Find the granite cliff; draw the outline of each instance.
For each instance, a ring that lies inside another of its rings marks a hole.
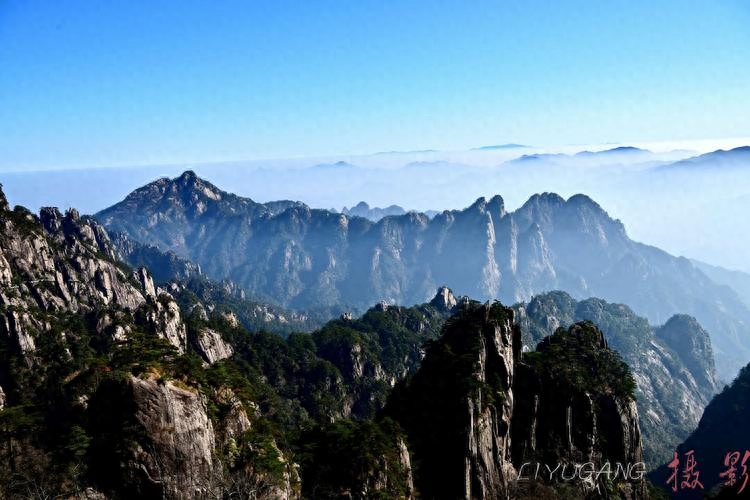
[[[235,492],[255,492],[257,498],[297,498],[299,477],[270,434],[254,424],[263,419],[247,389],[234,397],[228,376],[209,376],[208,362],[220,370],[223,359],[231,355],[232,347],[204,325],[186,322],[182,309],[169,292],[155,285],[150,273],[142,268],[133,270],[121,263],[103,226],[71,209],[63,215],[55,208],[43,208],[38,216],[21,207],[10,210],[0,189],[0,437],[0,497],[9,498],[64,496],[88,498],[215,498]]]
[[[383,414],[403,425],[412,457],[415,487],[423,498],[534,498],[542,488],[550,494],[572,488],[578,496],[636,498],[646,498],[641,439],[633,390],[635,383],[627,367],[615,352],[608,349],[602,333],[591,323],[580,323],[544,339],[533,353],[521,354],[521,333],[513,318],[513,311],[498,304],[464,303],[446,325],[440,338],[427,344],[424,361],[415,375],[394,389]],[[572,469],[587,462],[598,468],[607,463],[640,464],[642,475],[611,480],[592,481],[580,478],[564,481],[559,477],[546,480],[540,477],[528,483],[519,480],[524,470],[536,463],[550,465],[565,464]]]
[[[719,389],[709,335],[694,318],[683,315],[675,315],[662,326],[650,326],[647,320],[635,314],[629,307],[593,298],[577,301],[564,292],[551,292],[534,297],[530,302],[515,305],[516,317],[523,333],[525,345],[533,345],[552,334],[560,327],[567,328],[576,322],[592,321],[604,332],[610,348],[618,352],[629,366],[637,383],[636,393],[640,419],[640,427],[644,436],[644,454],[650,470],[670,457],[675,446],[683,441],[697,425],[704,408]]]

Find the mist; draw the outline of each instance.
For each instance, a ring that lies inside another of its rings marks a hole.
[[[550,151],[518,145],[499,146],[456,152],[424,151],[379,153],[367,156],[139,167],[4,173],[0,178],[10,202],[36,210],[42,206],[75,207],[83,213],[94,213],[123,199],[132,190],[162,176],[175,177],[188,168],[224,190],[262,202],[283,199],[302,201],[315,208],[339,210],[364,200],[372,206],[384,207],[395,204],[407,210],[442,210],[464,208],[481,196],[502,195],[509,210],[519,207],[534,193],[555,192],[566,198],[582,192],[595,200],[613,217],[621,220],[632,238],[673,253],[731,269],[750,271],[745,249],[750,242],[750,223],[745,215],[750,199],[750,155],[746,147],[701,155],[696,151],[680,149],[657,152],[631,147],[568,147]]]

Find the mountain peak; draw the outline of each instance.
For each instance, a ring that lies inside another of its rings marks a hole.
[[[198,177],[196,173],[192,170],[186,170],[176,179],[183,182],[190,181],[194,181],[198,179]]]
[[[435,297],[430,301],[430,305],[434,306],[436,308],[441,311],[446,312],[452,311],[458,303],[450,288],[446,286],[443,286],[438,289]]]
[[[555,193],[549,192],[545,192],[540,194],[539,193],[532,195],[522,207],[522,208],[533,205],[536,206],[542,205],[547,206],[559,206],[564,204],[565,200],[559,195]]]
[[[4,193],[2,184],[0,182],[0,211],[4,210],[8,210],[9,207],[7,199]]]
[[[668,169],[686,167],[692,168],[705,167],[731,168],[734,167],[745,168],[750,157],[750,146],[741,146],[728,150],[722,149],[685,159],[669,165],[662,166],[661,169]]]
[[[617,147],[600,151],[582,151],[574,155],[580,157],[589,156],[603,156],[621,154],[643,154],[650,153],[650,151],[643,149],[631,146],[621,146]]]
[[[484,211],[485,208],[487,204],[487,199],[483,196],[482,196],[478,198],[470,205],[469,210],[477,210]]]
[[[567,204],[574,206],[584,206],[592,208],[598,210],[602,210],[601,206],[591,198],[588,196],[580,193],[572,196],[567,199]]]

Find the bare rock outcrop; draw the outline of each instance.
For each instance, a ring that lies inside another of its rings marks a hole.
[[[179,387],[171,383],[158,383],[154,380],[131,378],[129,382],[135,407],[135,420],[144,428],[146,439],[134,451],[134,460],[130,465],[130,475],[133,481],[147,483],[139,488],[146,492],[156,485],[167,498],[180,499],[209,498],[215,494],[221,479],[221,466],[214,463],[214,452],[215,436],[213,426],[206,412],[206,400],[196,391]]]
[[[214,330],[209,328],[204,328],[198,333],[196,341],[198,351],[207,363],[212,364],[218,361],[229,358],[233,355],[234,351],[231,345],[223,340],[220,334]]]
[[[521,356],[521,334],[514,321],[513,311],[497,303],[483,305],[473,302],[461,306],[459,312],[449,320],[439,340],[428,343],[425,357],[419,370],[405,385],[396,386],[384,413],[397,420],[406,431],[411,453],[420,460],[414,482],[416,490],[425,498],[461,498],[468,499],[509,498],[523,488],[518,475],[531,463],[554,468],[560,463],[576,468],[587,462],[596,467],[620,464],[633,474],[629,476],[609,477],[623,498],[646,498],[642,444],[634,393],[635,384],[627,366],[609,349],[602,333],[591,323],[580,323],[544,339],[534,352]],[[612,486],[605,481],[589,481],[584,477],[567,480],[583,497]],[[553,493],[563,478],[551,477],[545,481]]]

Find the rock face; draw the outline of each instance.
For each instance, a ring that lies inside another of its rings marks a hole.
[[[390,304],[416,304],[430,299],[437,286],[448,283],[455,292],[484,300],[498,299],[511,304],[550,290],[566,290],[576,298],[595,297],[628,305],[657,325],[676,313],[693,314],[710,333],[723,378],[731,378],[750,356],[750,308],[732,291],[715,283],[686,259],[681,259],[629,239],[622,224],[583,194],[566,199],[551,193],[532,196],[519,210],[507,212],[502,197],[481,198],[464,210],[445,211],[432,218],[414,213],[384,217],[377,222],[308,207],[300,203],[284,202],[262,204],[224,192],[189,171],[175,179],[161,179],[131,193],[124,201],[96,215],[108,229],[194,262],[212,279],[231,279],[252,293],[263,296],[282,306],[308,310],[320,307],[356,307],[359,311],[383,299]]]
[[[186,353],[187,343],[187,330],[185,325],[182,320],[180,307],[174,300],[172,296],[166,293],[162,293],[155,301],[152,297],[149,301],[150,309],[146,315],[147,322],[158,336],[167,340],[176,347],[179,353]]]
[[[236,376],[245,392],[230,404],[226,376],[211,380],[192,354],[197,352],[213,362],[228,358],[233,350],[216,331],[202,336],[202,352],[194,347],[180,307],[171,294],[156,286],[147,269],[132,270],[117,259],[117,254],[103,226],[71,209],[63,215],[56,208],[43,208],[38,217],[19,206],[12,211],[0,200],[0,410],[0,498],[26,498],[40,495],[75,498],[220,498],[252,493],[259,499],[298,499],[299,477],[270,433],[253,425],[260,417],[247,389],[251,382]],[[196,330],[206,325],[197,320]]]
[[[458,302],[452,292],[448,287],[443,286],[439,288],[436,296],[432,300],[430,304],[435,307],[439,310],[446,312],[450,312],[454,310],[457,306]]]
[[[532,345],[555,332],[558,327],[568,327],[576,322],[587,320],[597,324],[606,335],[610,347],[619,353],[630,367],[637,383],[636,396],[644,442],[644,454],[649,470],[671,457],[674,447],[685,439],[698,423],[703,410],[718,389],[712,351],[709,336],[694,318],[682,315],[671,318],[665,325],[658,327],[651,326],[646,319],[638,316],[627,306],[608,303],[600,299],[588,299],[578,302],[565,292],[553,292],[534,297],[529,303],[514,306],[519,324],[525,336],[525,343]]]
[[[245,466],[241,459],[240,441],[251,434],[257,409],[249,416],[244,405],[231,389],[223,388],[215,396],[214,401],[226,409],[217,421],[209,417],[206,396],[193,387],[151,377],[142,378],[130,377],[125,381],[105,383],[92,397],[88,409],[89,417],[95,420],[92,452],[98,459],[91,466],[91,474],[100,490],[117,498],[158,498],[181,499],[234,497],[254,493],[257,499],[298,499],[297,473],[273,441],[267,443],[281,472],[271,479],[265,471]]]
[[[40,310],[52,314],[65,313],[84,314],[103,306],[126,310],[132,313],[142,313],[149,318],[150,328],[159,336],[168,340],[181,352],[185,350],[186,333],[178,305],[169,294],[156,292],[152,277],[146,269],[140,268],[132,275],[117,261],[117,254],[104,228],[91,219],[82,217],[72,208],[64,216],[55,208],[43,208],[38,218],[21,207],[13,211],[0,212],[0,224],[4,228],[0,237],[0,281],[4,285],[0,290],[0,306],[4,315],[0,320],[0,334],[16,339],[17,346],[22,352],[32,354],[36,348],[35,339],[55,326],[39,319],[41,315],[27,312]],[[110,321],[107,325],[112,331],[125,332]]]
[[[133,489],[142,492],[148,492],[158,488],[168,498],[181,499],[204,498],[214,496],[221,482],[220,464],[214,465],[215,436],[212,424],[207,415],[205,400],[196,392],[179,388],[170,383],[158,384],[154,381],[131,378],[129,382],[136,411],[134,417],[144,430],[147,438],[134,452],[136,458],[131,465],[130,475]]]
[[[593,464],[598,471],[607,462],[614,468],[618,464],[628,467],[637,466],[642,477],[645,470],[636,403],[632,393],[635,383],[626,366],[608,348],[603,333],[591,323],[582,322],[572,325],[568,331],[561,330],[541,341],[535,352],[527,356],[519,370],[516,387],[518,396],[512,425],[514,462],[520,464]],[[635,490],[639,498],[645,495],[644,484],[633,477],[620,477],[620,481],[631,494]],[[604,492],[607,482],[583,481],[581,486],[585,493]],[[603,371],[609,372],[605,378],[600,375]]]
[[[695,318],[685,315],[675,315],[656,331],[656,337],[674,352],[683,362],[692,375],[701,393],[708,393],[712,395],[717,391],[719,386],[713,359],[713,350],[709,336]]]
[[[234,351],[232,347],[222,339],[220,334],[212,329],[207,328],[200,331],[197,336],[197,345],[198,349],[205,361],[211,364],[224,359],[231,357]]]
[[[385,412],[405,428],[415,464],[415,487],[423,498],[508,498],[518,486],[519,468],[532,461],[551,465],[616,462],[635,464],[643,460],[638,414],[632,392],[634,384],[627,367],[607,346],[602,333],[591,324],[576,324],[568,331],[560,331],[540,344],[537,352],[521,356],[521,334],[513,319],[513,311],[498,304],[468,303],[447,324],[440,339],[428,344],[425,359],[416,374],[393,392]],[[621,478],[615,481],[620,489],[636,498],[645,498],[644,484],[641,479]],[[574,485],[584,495],[607,485],[580,481]],[[559,360],[564,360],[564,367],[575,366],[573,374],[560,370]]]

